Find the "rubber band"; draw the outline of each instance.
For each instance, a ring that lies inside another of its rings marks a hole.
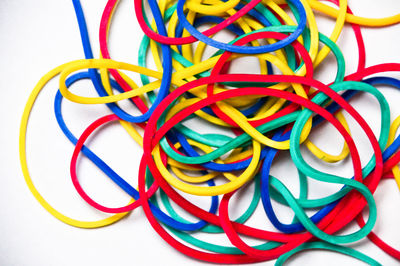
[[[384,242],[372,230],[378,214],[373,195],[382,179],[394,178],[399,186],[400,137],[395,138],[400,119],[396,119],[390,128],[390,108],[384,96],[375,86],[382,84],[400,88],[400,80],[383,76],[385,72],[400,72],[400,64],[391,63],[365,67],[366,53],[360,25],[377,27],[400,22],[398,15],[381,19],[364,18],[353,15],[346,1],[329,0],[337,9],[314,0],[300,1],[251,0],[242,2],[231,0],[148,1],[152,18],[148,19],[141,0],[134,0],[135,15],[145,35],[141,41],[137,65],[112,60],[107,41],[113,14],[118,5],[118,0],[108,0],[102,15],[99,33],[100,59],[94,59],[80,0],[73,0],[85,57],[59,66],[45,75],[34,88],[25,107],[20,128],[20,161],[25,180],[33,195],[46,210],[61,221],[77,227],[94,228],[109,225],[121,219],[137,207],[142,207],[152,228],[171,246],[189,256],[204,261],[228,264],[259,262],[279,258],[275,264],[280,265],[296,252],[309,249],[326,249],[346,254],[373,265],[380,265],[375,260],[353,249],[339,245],[355,242],[366,237],[390,256],[400,260],[399,251]],[[89,222],[72,219],[55,210],[40,194],[34,185],[29,172],[26,150],[27,127],[31,111],[38,95],[48,82],[59,74],[59,87],[54,100],[55,117],[62,131],[75,148],[70,163],[71,182],[84,201],[99,211],[116,214],[100,221]],[[116,121],[143,148],[138,177],[138,191],[85,145],[87,138],[104,125]],[[115,208],[106,207],[93,200],[81,185],[77,175],[76,163],[82,153],[115,184],[132,198],[128,205]],[[112,113],[101,117],[91,123],[77,139],[68,127],[61,110],[63,98],[81,104],[106,104]],[[363,118],[349,102],[358,93],[372,94],[379,102],[381,123],[379,137],[375,135]],[[334,126],[345,141],[339,155],[329,154],[312,143],[309,138],[315,128],[328,122]],[[358,60],[356,73],[345,76],[345,60],[336,42],[346,22],[351,24],[357,44]],[[300,189],[298,197],[276,177],[270,175],[272,164],[280,159],[280,153],[289,153],[298,173]],[[311,167],[302,157],[300,144],[305,145],[317,159],[333,164],[349,159],[354,171],[351,178],[326,173]],[[371,158],[362,165],[359,152],[351,134],[352,128],[344,117],[343,111],[360,127],[373,151]],[[330,84],[324,84],[313,78],[319,66],[330,52],[334,54],[337,63],[335,76]],[[312,199],[308,197],[308,178],[332,184],[342,184],[341,188],[322,198]],[[230,197],[240,193],[252,193],[251,201],[238,218],[232,221],[229,214]],[[260,74],[229,74],[237,59],[250,55],[256,58]],[[279,232],[263,230],[245,224],[256,210],[260,199],[267,218]],[[335,25],[329,38],[319,32],[313,9],[335,18]],[[84,97],[69,91],[69,86],[83,79],[90,79],[98,97]],[[278,220],[272,201],[281,203],[293,211],[293,222],[285,224]],[[194,231],[203,234],[224,234],[234,246],[224,246],[195,237]],[[199,196],[211,196],[209,210],[204,210],[183,196],[181,192]],[[120,107],[118,102],[127,99],[143,114],[136,116],[131,115]],[[361,228],[345,235],[335,234],[355,219]],[[207,125],[205,134],[186,125],[185,121],[198,120]],[[216,41],[213,35],[225,30],[235,35],[230,42]],[[261,245],[249,246],[241,239],[244,235],[264,241]],[[137,72],[142,84],[138,84],[123,71]],[[195,223],[180,216],[176,207],[194,217]],[[158,70],[152,70],[146,65],[151,56]],[[368,221],[363,221],[362,212],[365,207],[369,208]],[[218,49],[211,56],[205,57],[207,48]],[[210,24],[210,29],[200,32],[197,27]],[[225,133],[212,133],[207,129],[223,129]],[[310,217],[305,211],[317,208]],[[373,73],[381,76],[369,78]],[[319,49],[320,42],[325,46]]]

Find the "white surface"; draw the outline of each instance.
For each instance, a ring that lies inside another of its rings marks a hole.
[[[25,185],[19,164],[18,153],[18,131],[22,111],[29,94],[39,78],[52,68],[65,62],[83,57],[78,28],[72,4],[68,1],[23,1],[1,0],[0,5],[0,86],[2,93],[0,108],[1,130],[0,176],[2,181],[0,188],[0,265],[177,265],[207,265],[184,256],[167,245],[151,228],[141,210],[136,210],[127,218],[109,227],[92,230],[78,229],[64,224],[47,213],[35,200]],[[35,106],[29,126],[28,139],[28,162],[34,182],[47,200],[62,212],[79,219],[93,219],[105,217],[87,206],[74,191],[69,178],[69,162],[73,147],[61,134],[53,117],[52,103],[57,87],[57,80],[53,80],[44,90]],[[136,172],[141,152],[139,146],[131,141],[120,127],[109,127],[90,140],[91,147],[123,177],[135,184]],[[113,59],[136,63],[138,42],[142,35],[134,17],[133,1],[122,0],[113,23],[110,48]],[[387,242],[400,249],[400,215],[398,208],[400,201],[399,192],[393,181],[384,181],[375,195],[379,211],[378,221],[375,230]],[[400,25],[379,29],[363,29],[367,52],[367,65],[388,62],[400,62]],[[82,158],[78,174],[85,188],[97,199],[110,206],[119,206],[127,202],[127,197],[107,180],[86,160]],[[89,122],[109,112],[105,107],[82,106],[64,101],[65,119],[75,134],[79,135]],[[307,251],[290,260],[289,265],[362,265],[362,263],[346,256],[324,251]],[[395,0],[368,1],[364,0],[351,0],[350,5],[356,14],[374,17],[382,17],[400,12],[400,2]],[[97,42],[99,21],[106,1],[82,1],[95,55],[99,51]],[[365,116],[375,132],[379,133],[379,114],[377,102],[367,95],[353,101],[357,109]],[[344,52],[347,60],[347,74],[355,71],[356,49],[351,29],[346,28],[338,43]],[[384,265],[396,265],[395,261],[366,239],[352,246],[378,260]],[[298,186],[291,181],[295,172],[279,163],[273,169],[273,173],[294,189]],[[384,88],[383,92],[388,98],[392,111],[392,120],[400,114],[399,91]],[[329,142],[334,135],[330,133],[318,138],[317,143],[331,152],[337,152],[343,141]],[[269,228],[265,216],[259,210],[249,224]],[[334,71],[331,65],[325,64],[318,75],[323,80],[328,80]],[[358,142],[364,162],[368,159],[371,151],[361,137]],[[319,17],[322,32],[329,33],[333,20]],[[92,93],[89,84],[84,82],[74,88],[79,93],[86,95]],[[311,197],[317,197],[329,192],[316,189],[321,184],[312,184]],[[291,215],[288,210],[281,208],[282,219],[289,222]],[[344,165],[339,172],[350,173],[348,165]],[[246,199],[240,199],[239,206],[245,206]],[[233,216],[239,214],[238,209],[232,209]],[[227,239],[220,239],[221,243],[228,243]],[[208,199],[200,202],[205,207]],[[273,265],[272,261],[262,265]],[[348,231],[358,228],[353,226]],[[394,77],[400,78],[397,72]]]

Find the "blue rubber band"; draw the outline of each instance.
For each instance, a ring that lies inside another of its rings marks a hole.
[[[224,51],[226,51],[243,54],[255,54],[271,52],[278,50],[287,46],[298,38],[302,33],[306,25],[306,14],[303,6],[299,0],[290,0],[298,11],[300,20],[298,21],[298,25],[295,31],[289,36],[285,39],[269,45],[247,47],[235,45],[228,44],[216,41],[206,36],[200,32],[192,25],[188,21],[183,11],[185,0],[178,0],[177,7],[177,13],[179,21],[188,32],[197,39],[209,45]],[[154,0],[150,0],[149,2],[155,1]]]

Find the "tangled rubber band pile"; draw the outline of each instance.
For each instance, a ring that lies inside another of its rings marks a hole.
[[[20,154],[22,170],[30,190],[43,207],[60,220],[71,225],[84,228],[102,227],[117,222],[137,207],[141,207],[154,230],[169,244],[184,254],[199,260],[217,263],[249,263],[275,259],[278,266],[296,252],[307,249],[327,249],[349,255],[373,265],[380,265],[374,259],[344,245],[367,237],[386,253],[400,261],[400,252],[381,240],[372,230],[377,218],[377,208],[372,195],[383,178],[395,178],[400,188],[399,152],[400,138],[395,139],[396,131],[400,124],[400,116],[390,125],[390,109],[385,97],[375,86],[384,85],[400,88],[400,80],[386,76],[384,72],[400,72],[400,63],[388,63],[365,67],[366,54],[360,26],[382,27],[400,22],[400,14],[382,19],[369,19],[353,15],[346,0],[329,0],[336,8],[315,0],[177,0],[148,0],[152,19],[148,18],[142,0],[134,0],[135,15],[145,36],[141,41],[137,65],[112,60],[108,48],[107,39],[110,22],[118,0],[109,0],[102,15],[99,36],[102,59],[94,59],[82,9],[79,0],[73,0],[86,59],[69,62],[53,69],[39,81],[29,98],[22,118],[20,134]],[[106,219],[91,222],[72,219],[55,210],[39,193],[33,184],[28,170],[26,150],[26,132],[30,113],[37,97],[45,85],[59,74],[59,89],[54,102],[55,116],[62,131],[75,147],[70,164],[70,173],[73,184],[82,199],[99,211],[114,214]],[[85,145],[87,138],[100,127],[117,120],[133,139],[143,147],[143,154],[138,171],[138,191],[134,188]],[[117,208],[106,207],[93,200],[80,185],[75,168],[81,152],[133,199],[128,205]],[[104,116],[90,124],[79,138],[75,137],[65,123],[61,110],[63,98],[79,104],[106,104],[113,114]],[[339,155],[327,154],[308,139],[312,129],[329,121],[346,141]],[[359,93],[370,94],[379,101],[381,116],[380,136],[375,136],[368,124],[348,101]],[[300,190],[298,197],[277,178],[270,175],[271,164],[279,159],[279,152],[289,154],[298,171]],[[359,61],[356,72],[345,77],[345,61],[341,51],[335,43],[346,23],[350,24],[357,40]],[[301,143],[316,157],[328,164],[350,159],[354,170],[353,177],[338,176],[312,168],[304,159],[300,151]],[[374,154],[365,166],[361,164],[360,155],[342,111],[346,112],[364,130]],[[238,219],[231,221],[228,209],[231,197],[252,182],[254,187],[251,203]],[[245,56],[255,56],[259,63],[260,74],[230,74],[229,71],[236,59]],[[307,195],[309,179],[342,186],[338,191],[323,198],[309,199]],[[333,83],[327,84],[314,79],[314,72],[330,52],[336,59],[336,65],[325,65],[337,72]],[[248,226],[246,222],[254,212],[260,200],[268,220],[278,230],[272,232]],[[235,135],[197,132],[181,123],[193,119],[206,120],[210,128],[225,128]],[[329,38],[319,32],[313,11],[321,12],[337,20]],[[99,97],[84,97],[68,91],[71,85],[84,79],[91,81]],[[225,234],[233,246],[222,246],[195,238],[193,232]],[[273,201],[289,206],[294,215],[293,223],[285,224],[279,220],[272,205]],[[182,196],[184,193],[212,198],[209,210],[204,210]],[[128,99],[142,114],[134,117],[122,109],[117,102]],[[198,218],[198,222],[192,223],[181,217],[173,207],[172,201],[190,214]],[[355,219],[360,227],[357,231],[346,235],[335,234]],[[236,37],[226,44],[212,38],[221,31],[233,33]],[[264,241],[262,245],[250,246],[241,239],[242,235]],[[124,71],[139,73],[142,85],[136,84]],[[204,52],[208,45],[218,50],[210,58],[204,58]],[[147,69],[146,62],[150,54],[158,70]],[[364,208],[370,209],[366,223],[361,214]],[[212,25],[202,33],[196,29],[204,25]],[[305,211],[316,209],[310,217]],[[143,128],[143,136],[138,133],[137,128]]]

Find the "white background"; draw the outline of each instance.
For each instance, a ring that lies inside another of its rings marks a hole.
[[[2,94],[0,108],[1,129],[0,176],[0,265],[159,265],[209,265],[188,258],[167,245],[151,228],[141,210],[136,210],[127,218],[109,227],[91,230],[78,229],[64,224],[47,213],[34,199],[24,182],[18,159],[18,130],[23,108],[30,92],[41,76],[60,64],[83,57],[78,28],[72,2],[44,0],[34,1],[24,0],[18,1],[0,0],[0,86]],[[28,161],[33,180],[44,197],[58,210],[77,219],[88,220],[98,219],[105,216],[88,207],[75,193],[69,178],[69,162],[73,148],[59,130],[53,115],[53,101],[58,82],[56,78],[46,86],[33,110],[28,133]],[[136,173],[141,151],[139,146],[131,141],[122,129],[115,124],[98,133],[90,141],[90,147],[132,184],[136,184]],[[136,64],[138,47],[142,34],[134,17],[133,0],[122,0],[113,20],[110,47],[112,58]],[[390,244],[400,250],[400,214],[399,210],[400,196],[394,181],[383,181],[375,194],[379,213],[375,231]],[[367,52],[367,65],[388,62],[400,62],[400,25],[379,29],[363,29]],[[78,175],[83,185],[94,198],[109,206],[120,206],[127,203],[128,198],[85,159],[80,159]],[[75,134],[79,135],[90,122],[109,112],[104,106],[83,106],[65,101],[63,108],[67,123]],[[362,265],[362,263],[346,256],[324,251],[307,251],[293,257],[287,265]],[[382,17],[399,13],[400,2],[395,0],[350,0],[350,6],[356,14],[371,17]],[[98,57],[98,25],[106,1],[87,0],[83,4],[94,52]],[[376,134],[379,134],[379,107],[375,99],[369,96],[362,96],[353,101],[355,107],[364,115]],[[355,42],[351,30],[346,27],[338,43],[345,54],[347,66],[346,74],[355,71],[357,56]],[[293,166],[287,167],[288,157],[282,157],[282,162],[275,164],[272,172],[296,192],[298,180]],[[342,141],[337,134],[325,131],[328,127],[314,132],[316,143],[332,153],[337,153],[342,145]],[[395,261],[366,239],[350,246],[373,257],[384,265],[396,265]],[[400,114],[400,94],[395,89],[379,87],[388,98],[392,112],[392,120]],[[332,78],[336,70],[333,59],[329,59],[320,69],[316,77],[326,81]],[[332,192],[338,188],[311,182],[310,198],[319,197]],[[364,164],[372,153],[364,137],[354,128],[353,135],[358,136],[357,141]],[[248,223],[263,228],[272,229],[261,210]],[[231,210],[234,219],[248,203],[248,197],[243,196],[234,200],[238,207]],[[83,82],[72,89],[82,95],[94,95],[89,83]],[[320,31],[329,34],[333,20],[318,16]],[[349,163],[344,163],[342,167],[318,166],[339,173],[351,175]],[[289,222],[291,218],[290,210],[275,205],[282,221]],[[225,238],[212,238],[222,244],[230,244]],[[197,199],[202,206],[207,207],[208,199]],[[306,153],[307,160],[313,164],[317,161]],[[357,227],[352,225],[343,232],[353,232]],[[400,78],[399,74],[395,72],[394,77]],[[272,261],[262,265],[273,265]]]

